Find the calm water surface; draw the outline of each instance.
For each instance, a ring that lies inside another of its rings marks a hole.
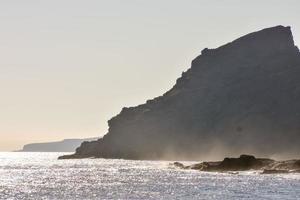
[[[300,199],[300,174],[272,175],[261,175],[256,172],[244,172],[237,175],[222,173],[207,173],[190,170],[184,170],[176,169],[170,165],[168,161],[136,161],[101,159],[63,160],[57,160],[58,156],[65,153],[8,153],[0,152],[0,199],[115,199],[218,199],[222,200],[227,199],[266,199],[275,200]]]

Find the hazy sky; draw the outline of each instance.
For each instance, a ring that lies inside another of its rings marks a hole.
[[[59,140],[66,138],[80,138],[100,136],[107,132],[107,120],[119,113],[122,107],[138,105],[153,97],[160,95],[172,87],[181,73],[189,68],[192,59],[200,54],[201,50],[206,47],[213,48],[217,47],[247,33],[279,24],[292,26],[295,42],[300,44],[300,0],[205,0],[77,0],[0,0],[0,7],[0,151],[20,149],[24,143]]]

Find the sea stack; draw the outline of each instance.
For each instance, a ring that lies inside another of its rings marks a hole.
[[[120,114],[108,121],[109,127],[108,133],[102,138],[96,141],[82,143],[74,155],[60,157],[64,158],[80,158],[89,157],[139,159],[198,160],[203,160],[216,155],[220,158],[229,155],[238,155],[244,153],[254,154],[258,156],[284,156],[295,157],[299,155],[300,149],[300,53],[294,42],[290,27],[277,26],[248,34],[221,47],[214,49],[204,49],[199,56],[192,61],[191,68],[182,74],[173,88],[161,96],[148,101],[144,104],[135,107],[123,108]]]

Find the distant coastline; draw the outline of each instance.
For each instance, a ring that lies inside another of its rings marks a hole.
[[[32,143],[24,145],[22,149],[21,150],[17,150],[14,152],[75,152],[76,149],[82,142],[87,141],[93,141],[99,139],[95,137],[94,138],[74,139],[65,139],[61,141],[48,142],[38,143]]]

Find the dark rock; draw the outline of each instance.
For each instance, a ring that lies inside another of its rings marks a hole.
[[[240,171],[253,169],[257,169],[261,168],[264,164],[261,160],[257,159],[253,156],[249,155],[242,155],[238,158],[226,158],[222,161],[218,167],[220,170],[229,171]]]
[[[298,167],[300,170],[300,160],[297,160],[295,163],[295,167]]]
[[[139,106],[123,109],[120,114],[110,120],[108,133],[101,139],[96,142],[83,143],[77,150],[75,155],[86,157],[90,156],[108,158],[143,159],[203,160],[211,155],[224,156],[246,151],[261,156],[288,154],[292,156],[298,155],[300,151],[300,54],[298,49],[294,44],[293,38],[290,27],[277,26],[249,34],[216,49],[204,49],[201,55],[193,60],[191,68],[182,74],[174,87],[163,95]],[[249,157],[224,160],[222,164],[223,170],[232,169],[236,166],[240,169],[247,169],[258,166],[261,162]]]
[[[185,167],[182,163],[178,162],[174,162],[174,166],[180,168],[184,169]]]
[[[249,155],[242,155],[238,158],[225,158],[223,161],[219,162],[204,162],[197,165],[199,166],[194,168],[195,164],[192,169],[197,169],[203,171],[236,171],[255,170],[260,169],[265,166],[273,162],[273,160],[269,159],[258,159],[253,156]]]
[[[194,169],[194,170],[207,171],[212,171],[216,169],[217,167],[218,166],[219,166],[221,162],[204,162],[196,164],[195,164],[191,166],[187,166],[187,168]]]
[[[270,169],[266,169],[261,173],[264,174],[276,174],[289,173],[289,171],[287,170],[280,170],[272,169],[274,170]]]
[[[262,174],[288,173],[300,173],[300,167],[298,166],[299,160],[276,161],[271,159],[263,158],[256,158],[251,155],[242,155],[238,158],[226,158],[222,161],[212,162],[205,162],[199,163],[189,166],[185,166],[181,164],[174,165],[183,169],[192,169],[201,171],[214,172],[228,172],[236,171],[259,170],[263,170]]]
[[[58,157],[59,160],[68,159],[78,159],[85,158],[79,155],[71,154],[73,155],[65,155]]]

